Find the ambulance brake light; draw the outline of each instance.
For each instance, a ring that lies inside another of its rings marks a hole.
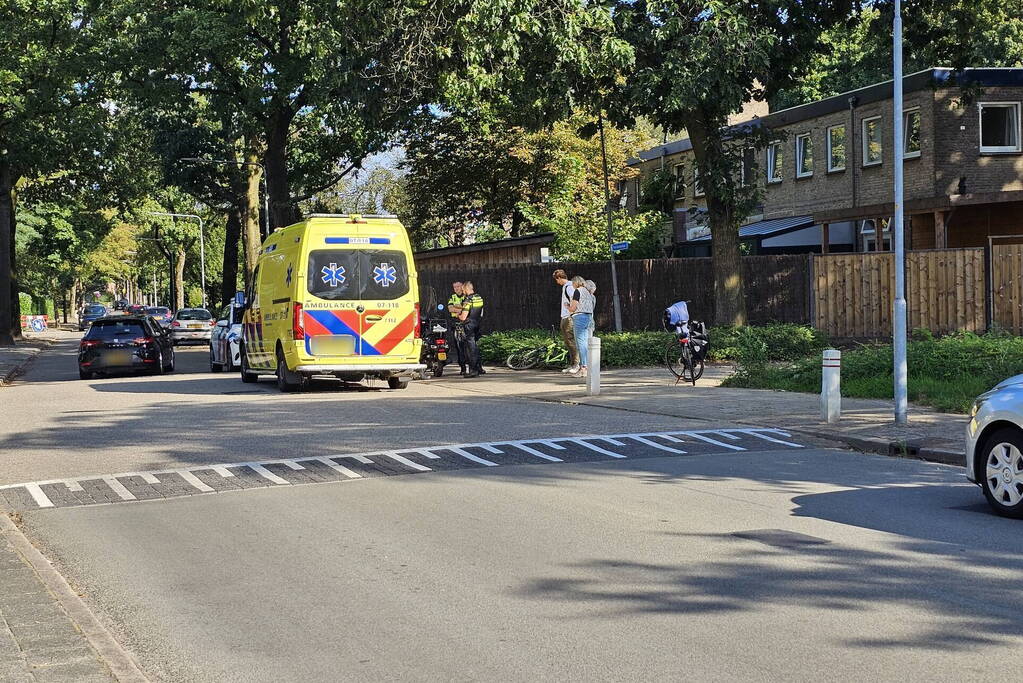
[[[415,339],[421,339],[421,326],[420,303],[416,302],[414,306],[415,310],[414,338]]]
[[[305,340],[304,319],[304,312],[301,304],[296,301],[293,305],[293,336],[294,340]]]

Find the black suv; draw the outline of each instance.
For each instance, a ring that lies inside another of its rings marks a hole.
[[[155,374],[160,374],[174,370],[175,356],[171,337],[151,316],[136,316],[101,317],[94,321],[80,343],[78,358],[79,374],[81,379],[89,379],[96,373],[107,373],[121,371],[145,371]]]

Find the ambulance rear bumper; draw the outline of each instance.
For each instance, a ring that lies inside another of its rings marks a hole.
[[[314,374],[320,373],[324,374],[343,373],[355,374],[360,373],[388,373],[393,376],[405,376],[415,374],[426,369],[425,364],[413,363],[406,364],[342,364],[335,365],[319,364],[298,365],[293,371]]]

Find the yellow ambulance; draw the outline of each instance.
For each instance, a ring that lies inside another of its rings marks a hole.
[[[300,389],[312,376],[325,375],[356,383],[370,377],[386,380],[391,389],[406,388],[408,380],[422,372],[418,283],[410,242],[404,228],[394,216],[312,214],[299,223],[275,231],[264,241],[246,298],[242,329],[241,372],[242,382],[255,382],[259,375],[274,375],[282,392]]]

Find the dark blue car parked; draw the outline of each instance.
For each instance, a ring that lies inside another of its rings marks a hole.
[[[91,304],[85,306],[79,316],[79,331],[85,331],[94,320],[106,316],[108,312],[106,306],[99,304]]]

